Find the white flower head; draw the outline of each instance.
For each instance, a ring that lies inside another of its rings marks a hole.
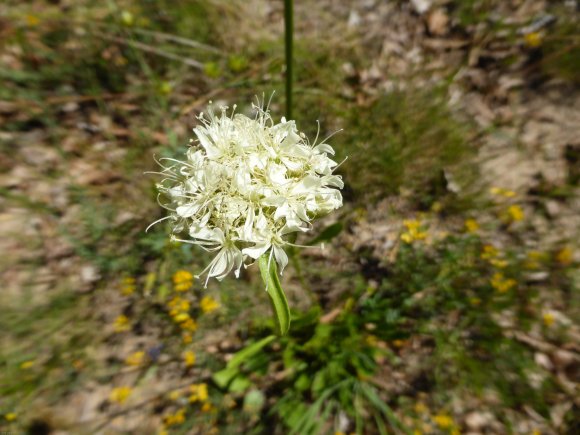
[[[241,267],[266,254],[275,259],[281,274],[288,261],[284,246],[292,244],[287,240],[289,234],[309,231],[313,220],[342,206],[342,197],[339,189],[344,186],[341,177],[332,173],[338,164],[328,156],[334,154],[332,147],[324,142],[311,144],[302,133],[298,132],[294,121],[282,120],[276,125],[266,109],[253,105],[256,115],[254,119],[235,113],[235,109],[228,115],[228,107],[222,107],[219,114],[215,113],[210,103],[207,116],[202,113],[197,117],[202,123],[193,130],[197,138],[187,152],[183,161],[166,158],[161,160],[163,180],[157,185],[159,192],[170,201],[165,206],[171,213],[161,220],[170,219],[172,223],[172,239],[197,245],[208,251],[218,252],[202,274],[207,273],[206,286],[210,276],[221,280],[232,271],[238,277]]]

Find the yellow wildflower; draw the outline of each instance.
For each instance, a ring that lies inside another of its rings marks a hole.
[[[505,293],[515,286],[518,283],[512,279],[506,279],[502,273],[498,272],[493,275],[491,280],[491,284],[497,291],[501,293]]]
[[[408,230],[401,235],[401,239],[407,243],[411,243],[416,240],[425,240],[428,234],[426,231],[421,231],[421,222],[416,219],[411,220],[404,220],[403,224]]]
[[[114,324],[114,328],[116,332],[122,332],[130,330],[131,326],[130,325],[129,319],[124,315],[120,315],[115,319]]]
[[[453,419],[449,416],[445,414],[439,414],[433,417],[433,421],[442,429],[447,429],[451,428],[454,424],[454,423]]]
[[[539,269],[541,265],[541,261],[544,259],[545,255],[542,253],[538,251],[529,251],[527,254],[527,258],[523,266],[527,269],[534,270]]]
[[[173,276],[173,281],[175,290],[179,292],[183,292],[189,290],[193,285],[193,276],[190,272],[183,270],[178,270]]]
[[[166,416],[165,415],[164,421],[165,419],[165,424],[169,426],[182,424],[185,420],[185,413],[186,409],[184,408],[180,408],[174,414],[170,414]]]
[[[197,330],[197,324],[194,319],[191,318],[191,317],[180,323],[180,327],[184,330],[193,332]]]
[[[168,306],[170,310],[170,314],[171,316],[175,316],[181,312],[185,312],[189,311],[190,307],[190,305],[189,301],[178,296],[177,295],[168,302]]]
[[[543,314],[543,322],[546,327],[552,327],[555,322],[555,316],[551,313],[547,312]]]
[[[538,32],[532,32],[525,34],[524,38],[526,43],[529,47],[536,48],[540,46],[542,42],[542,35]]]
[[[159,430],[157,434],[158,435],[169,435],[169,433],[166,428],[162,426]]]
[[[173,315],[173,320],[177,323],[185,322],[190,319],[190,315],[187,313],[179,313],[174,316]]]
[[[29,361],[25,361],[20,364],[20,369],[26,370],[32,368],[34,365],[34,361],[30,360]]]
[[[28,14],[25,18],[26,24],[31,27],[37,26],[40,22],[40,19],[36,16]]]
[[[409,244],[413,242],[413,238],[411,234],[407,232],[406,232],[401,235],[401,239],[405,242]]]
[[[518,222],[523,220],[524,218],[524,213],[522,209],[519,205],[511,205],[507,210],[507,214],[510,221],[514,222]]]
[[[131,394],[132,393],[132,389],[131,388],[127,386],[123,386],[123,387],[114,388],[109,397],[110,401],[113,402],[117,403],[122,404],[126,401]]]
[[[439,201],[435,201],[431,206],[431,211],[435,212],[433,213],[438,213],[443,209],[443,205]]]
[[[216,300],[209,296],[206,296],[201,299],[200,303],[200,307],[204,313],[209,313],[219,308],[221,306],[220,305]]]
[[[373,347],[377,345],[379,340],[378,339],[376,336],[371,334],[366,336],[365,339],[366,344],[372,347]]]
[[[428,409],[426,405],[422,402],[420,401],[415,404],[414,409],[417,414],[423,414],[428,413]]]
[[[212,404],[208,402],[207,402],[203,404],[201,408],[201,411],[206,413],[210,412],[214,410],[214,408]]]
[[[393,346],[397,348],[402,348],[405,344],[405,340],[397,339],[392,341]]]
[[[470,233],[476,233],[480,228],[479,224],[478,223],[475,219],[471,218],[467,219],[466,219],[464,224],[465,224],[466,231]]]
[[[559,251],[556,256],[556,260],[562,265],[566,266],[571,264],[573,259],[573,251],[571,247],[570,246],[566,246]]]
[[[173,390],[168,394],[168,398],[173,401],[178,401],[181,396],[181,391],[179,390]]]
[[[502,259],[493,258],[489,260],[489,262],[490,264],[498,268],[504,268],[508,266],[508,262],[507,261]]]
[[[191,394],[189,398],[189,401],[193,403],[198,401],[203,402],[207,400],[208,398],[208,393],[207,384],[203,383],[199,384],[194,384],[190,386],[190,390]]]
[[[492,245],[486,245],[483,247],[483,251],[481,255],[481,258],[485,260],[489,260],[499,255],[499,250]]]
[[[140,366],[143,362],[145,358],[146,355],[144,351],[138,351],[128,356],[125,360],[125,364],[129,365],[130,366]]]
[[[121,292],[123,295],[128,296],[134,293],[136,289],[136,285],[135,284],[136,282],[134,278],[130,277],[127,277],[122,280],[121,288]]]
[[[17,416],[17,414],[13,412],[12,412],[4,415],[5,420],[9,422],[16,420]]]
[[[491,193],[498,196],[502,196],[508,198],[512,198],[516,196],[516,192],[507,189],[496,187],[492,187],[490,190]]]
[[[186,351],[183,355],[184,360],[187,367],[190,367],[194,365],[196,360],[196,356],[194,352],[192,351]]]
[[[182,335],[182,340],[183,344],[189,344],[192,342],[193,338],[191,333],[187,332],[183,332]]]

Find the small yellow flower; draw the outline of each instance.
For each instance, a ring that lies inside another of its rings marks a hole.
[[[192,334],[188,332],[183,332],[182,335],[182,340],[183,344],[190,344],[193,340]]]
[[[128,356],[125,360],[125,364],[129,365],[130,366],[140,366],[144,361],[146,354],[144,351],[138,351]]]
[[[512,198],[516,196],[516,192],[507,189],[496,187],[492,187],[490,190],[491,193],[498,196],[502,196],[506,198]]]
[[[190,289],[193,285],[193,276],[190,272],[183,270],[178,270],[173,276],[173,281],[175,290],[179,292],[184,292]]]
[[[533,32],[525,34],[524,38],[526,43],[529,47],[536,48],[540,46],[542,42],[542,35],[538,32]]]
[[[114,330],[117,332],[122,332],[130,330],[131,326],[130,325],[129,319],[124,315],[120,315],[115,319],[114,324]]]
[[[489,262],[490,264],[498,268],[504,268],[508,266],[508,262],[507,261],[502,259],[493,258],[489,260]]]
[[[465,227],[467,232],[472,233],[476,233],[480,228],[479,224],[478,223],[475,219],[470,218],[465,220]]]
[[[173,401],[178,401],[181,396],[181,391],[179,390],[173,390],[168,394],[168,398]]]
[[[415,219],[411,220],[404,220],[403,224],[408,230],[401,235],[401,239],[407,243],[411,243],[416,240],[423,240],[427,238],[428,232],[420,230],[422,224],[419,220]]]
[[[531,435],[542,435],[540,430],[536,428],[532,431]]]
[[[401,235],[401,239],[405,242],[409,244],[413,242],[413,238],[411,234],[407,232],[406,232],[402,234]]]
[[[123,386],[123,387],[114,388],[109,397],[109,398],[111,402],[122,404],[127,400],[132,393],[132,389],[131,388],[127,386]]]
[[[219,308],[221,306],[220,305],[216,300],[209,296],[206,296],[201,299],[200,303],[200,307],[204,313],[209,313]]]
[[[453,419],[449,416],[445,414],[439,414],[433,417],[433,421],[442,429],[447,429],[451,428],[454,424],[454,423]]]
[[[428,409],[426,405],[422,402],[418,402],[414,405],[414,409],[417,414],[423,414],[428,413]]]
[[[207,402],[206,402],[202,405],[201,410],[203,412],[208,413],[214,410],[215,409],[211,403]]]
[[[29,361],[25,361],[20,364],[20,369],[26,370],[32,368],[34,365],[35,364],[34,361],[30,360]]]
[[[365,340],[366,344],[372,347],[376,346],[377,345],[379,340],[378,339],[375,335],[367,335],[365,338]]]
[[[208,393],[207,384],[202,383],[200,384],[194,384],[190,386],[190,390],[191,394],[188,401],[192,403],[197,402],[205,402],[208,398]]]
[[[184,321],[180,323],[180,327],[184,330],[193,332],[197,330],[197,324],[194,319],[190,318],[189,318]]]
[[[5,420],[9,422],[16,420],[17,416],[17,414],[13,412],[12,412],[4,415]]]
[[[543,261],[545,257],[546,256],[542,253],[538,251],[530,251],[527,253],[527,257],[524,266],[526,269],[533,270],[539,269],[541,265],[541,261]]]
[[[169,434],[168,430],[165,427],[161,427],[158,432],[157,435],[169,435]]]
[[[194,365],[196,360],[196,356],[194,352],[192,351],[187,351],[183,354],[183,358],[185,362],[186,367],[190,367]]]
[[[573,260],[573,251],[571,247],[567,246],[563,248],[557,253],[556,258],[557,262],[561,264],[562,265],[566,266],[571,264]]]
[[[486,245],[483,247],[483,251],[481,255],[481,258],[485,260],[489,260],[499,255],[499,250],[492,245]]]
[[[190,302],[178,296],[173,297],[168,303],[168,307],[170,310],[170,315],[175,316],[182,312],[188,312],[190,308]]]
[[[28,14],[30,15],[26,15],[25,20],[27,25],[31,27],[37,26],[40,22],[40,19],[36,16],[32,15]]]
[[[405,344],[405,340],[397,339],[392,341],[392,345],[397,348],[402,348]]]
[[[185,322],[189,320],[190,319],[190,315],[187,313],[179,313],[174,316],[173,315],[173,320],[177,323]]]
[[[518,222],[523,220],[524,218],[524,213],[522,209],[519,205],[511,205],[507,210],[507,214],[510,221],[514,222]]]
[[[498,272],[493,275],[491,280],[491,284],[498,292],[503,293],[507,292],[517,284],[516,280],[510,279],[506,279],[502,273]]]
[[[555,321],[555,316],[551,313],[547,312],[543,314],[543,322],[546,327],[550,327],[554,325]]]
[[[136,283],[135,279],[131,277],[127,277],[122,280],[121,288],[121,292],[124,296],[128,296],[134,293],[136,289],[136,287],[135,283]]]
[[[182,424],[185,420],[185,415],[186,409],[184,408],[179,408],[174,414],[170,414],[166,416],[165,416],[164,420],[166,425],[170,426]]]

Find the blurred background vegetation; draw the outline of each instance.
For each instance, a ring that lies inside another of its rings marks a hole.
[[[313,139],[320,123],[322,137],[340,130],[330,141],[343,164],[345,207],[325,220],[299,243],[325,243],[327,248],[297,251],[283,279],[294,312],[290,335],[276,339],[268,301],[255,267],[206,289],[192,277],[209,261],[203,251],[170,242],[162,223],[146,234],[143,229],[164,215],[156,201],[155,178],[143,173],[157,168],[153,156],[182,157],[197,119],[210,100],[249,114],[251,101],[274,93],[271,108],[275,120],[284,114],[283,2],[248,0],[30,0],[4,0],[0,6],[0,227],[2,290],[0,294],[0,429],[9,433],[246,434],[574,434],[580,432],[578,260],[580,137],[580,23],[577,1],[509,0],[307,0],[295,2],[295,117],[299,128]]]

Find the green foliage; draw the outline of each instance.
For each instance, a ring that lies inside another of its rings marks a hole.
[[[472,180],[473,175],[467,175],[474,169],[468,160],[475,150],[468,140],[468,127],[455,119],[444,102],[445,88],[420,91],[395,91],[380,97],[367,109],[363,117],[358,109],[349,113],[347,126],[344,134],[346,138],[342,152],[350,157],[343,170],[350,185],[358,193],[369,193],[369,187],[382,195],[398,193],[401,187],[411,188],[416,192],[421,192],[419,199],[428,202],[432,202],[445,191],[444,186],[439,189],[441,175],[444,170],[456,170],[457,181],[463,185]],[[338,140],[343,140],[339,135]]]

